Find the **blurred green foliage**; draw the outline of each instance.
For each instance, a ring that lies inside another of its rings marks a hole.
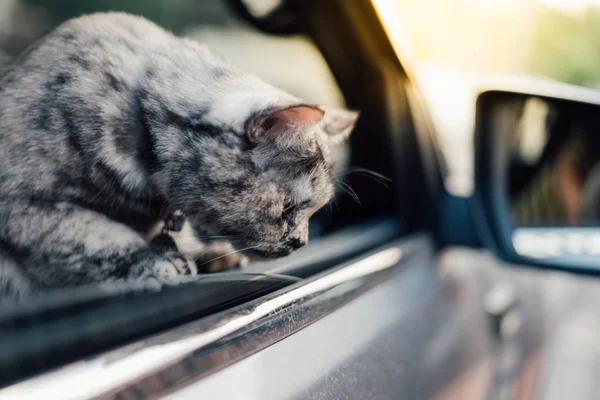
[[[563,6],[558,8],[543,4],[538,0],[419,0],[394,0],[395,13],[411,45],[416,60],[445,66],[460,70],[481,73],[496,73],[539,76],[549,78],[572,84],[600,88],[600,8],[597,0],[584,9],[569,6],[569,0],[564,0]]]
[[[44,8],[55,25],[70,18],[89,13],[107,11],[121,11],[143,16],[174,32],[180,32],[188,26],[200,23],[214,23],[219,24],[223,23],[223,15],[224,1],[220,0],[20,0],[24,3]]]
[[[61,23],[70,18],[85,14],[102,11],[121,11],[143,16],[178,34],[182,34],[195,27],[208,25],[219,26],[229,25],[233,24],[228,7],[227,1],[221,0],[0,0],[0,66],[21,53],[26,47]]]
[[[540,7],[534,27],[532,42],[532,52],[528,66],[529,72],[546,76],[571,84],[600,88],[600,9],[596,7],[589,7],[581,13],[573,14],[546,7]]]

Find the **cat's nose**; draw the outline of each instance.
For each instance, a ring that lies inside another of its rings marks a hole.
[[[306,241],[302,239],[298,238],[292,238],[289,242],[289,246],[291,247],[295,250],[299,249],[304,246],[306,245]]]

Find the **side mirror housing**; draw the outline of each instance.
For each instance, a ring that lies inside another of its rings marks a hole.
[[[479,95],[476,108],[475,143],[475,193],[473,197],[473,206],[477,228],[482,240],[506,261],[573,270],[600,272],[600,94],[595,91],[558,84],[550,84],[524,90],[489,90]]]

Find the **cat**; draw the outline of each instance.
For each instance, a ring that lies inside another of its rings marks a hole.
[[[210,267],[209,260],[234,248],[249,256],[269,259],[285,256],[308,243],[308,219],[333,197],[335,180],[328,146],[349,136],[359,116],[357,111],[306,104],[284,92],[227,64],[200,43],[173,35],[144,18],[122,13],[97,13],[68,20],[25,51],[0,78],[0,289],[15,295],[49,289],[114,280],[169,279],[233,266]],[[172,248],[151,245],[145,234],[173,210],[180,210],[194,230],[227,239],[212,251],[207,246],[208,259],[197,260]]]

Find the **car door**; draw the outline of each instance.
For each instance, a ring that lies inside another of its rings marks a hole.
[[[525,394],[535,377],[541,323],[536,318],[527,318],[520,328],[506,333],[501,326],[514,307],[515,294],[496,285],[506,280],[497,261],[461,235],[447,234],[449,221],[469,227],[469,221],[446,220],[449,198],[442,185],[443,168],[427,109],[410,70],[410,60],[399,58],[371,0],[349,2],[337,0],[326,2],[282,2],[277,10],[259,19],[249,2],[229,2],[254,32],[240,31],[234,38],[267,33],[277,41],[284,35],[301,33],[314,44],[346,103],[363,113],[348,149],[339,151],[340,158],[348,157],[357,169],[342,182],[350,194],[339,201],[333,218],[323,213],[316,217],[312,244],[293,256],[271,264],[253,264],[245,272],[202,277],[173,288],[103,287],[53,294],[25,305],[15,305],[1,315],[0,398],[174,398],[273,399],[296,398],[411,399],[500,397],[509,393]],[[224,32],[212,26],[189,34],[229,47]],[[534,291],[519,307],[521,315],[530,315],[540,300]],[[441,251],[445,244],[474,246]],[[525,282],[516,290],[517,294],[530,288]]]

